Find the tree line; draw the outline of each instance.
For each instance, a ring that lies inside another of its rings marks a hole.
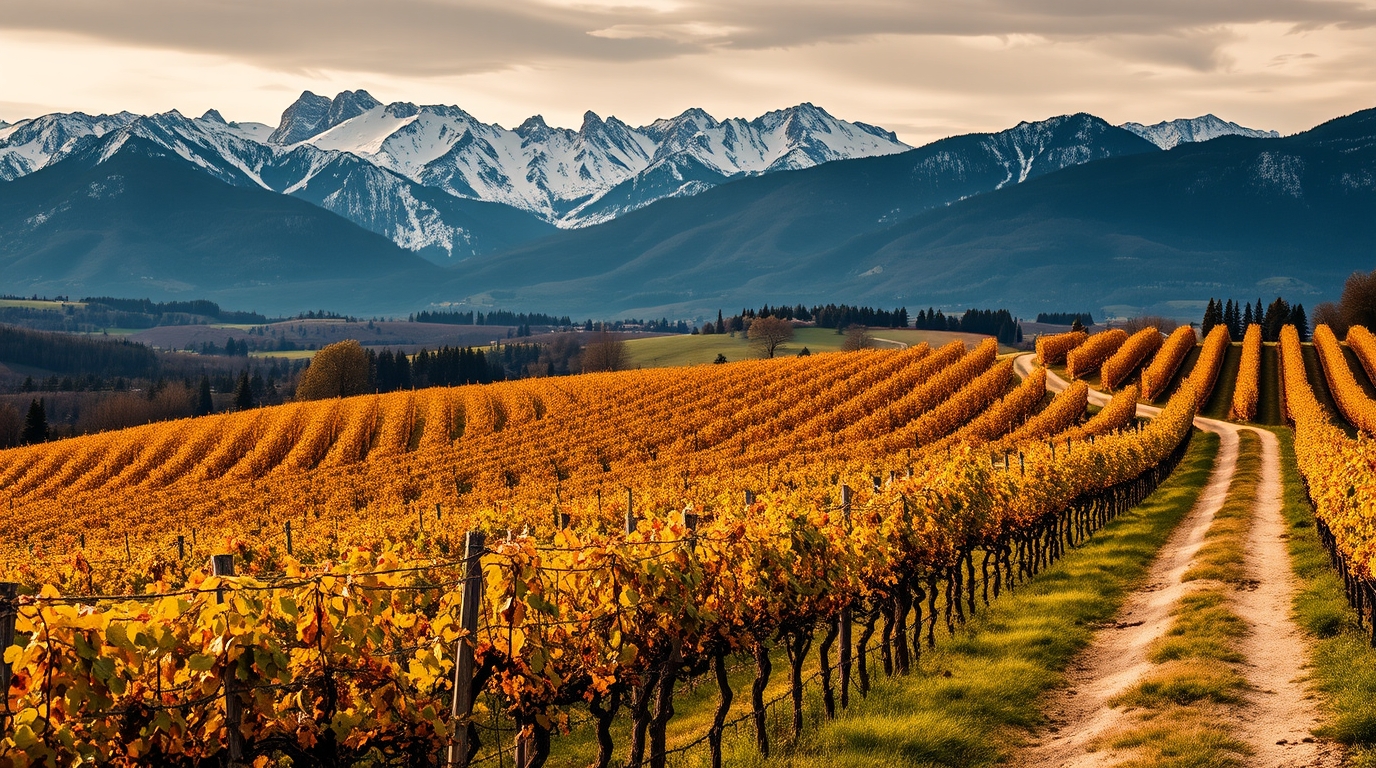
[[[1309,335],[1309,322],[1302,304],[1297,303],[1293,305],[1278,296],[1274,301],[1264,307],[1261,298],[1257,299],[1255,305],[1245,302],[1239,303],[1232,300],[1209,299],[1201,324],[1201,332],[1205,337],[1216,327],[1221,325],[1226,327],[1233,341],[1241,341],[1248,326],[1252,324],[1260,324],[1264,341],[1273,342],[1278,341],[1281,329],[1286,325],[1295,325],[1302,340],[1307,340]]]
[[[1048,313],[1042,312],[1036,316],[1035,322],[1042,324],[1063,325],[1070,326],[1078,322],[1083,326],[1091,326],[1095,323],[1090,312],[1077,313],[1057,312]]]
[[[505,310],[494,310],[487,313],[476,311],[422,311],[409,315],[408,321],[413,322],[458,325],[482,325],[525,326],[534,325],[564,327],[573,327],[573,322],[569,316],[556,316],[543,313],[517,313]]]

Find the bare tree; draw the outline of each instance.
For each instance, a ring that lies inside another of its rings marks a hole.
[[[1344,319],[1342,307],[1333,302],[1322,302],[1315,308],[1312,319],[1314,328],[1321,324],[1328,325],[1333,332],[1341,339],[1346,337],[1348,326]]]
[[[1121,328],[1130,335],[1146,328],[1154,327],[1164,334],[1169,334],[1179,326],[1176,321],[1161,316],[1151,315],[1141,315],[1124,322]]]
[[[1355,272],[1347,279],[1341,298],[1340,304],[1342,319],[1345,326],[1362,325],[1370,329],[1376,329],[1376,270],[1370,273]]]
[[[20,444],[23,432],[24,418],[17,408],[7,403],[0,403],[0,449],[13,447]]]
[[[841,347],[843,351],[856,351],[873,347],[874,340],[865,326],[858,324],[851,324],[844,329],[845,338]]]
[[[626,342],[618,336],[606,330],[601,330],[594,335],[592,341],[587,344],[582,354],[582,367],[584,372],[599,372],[623,370],[628,366],[629,358]]]
[[[795,330],[789,321],[773,316],[753,319],[747,332],[751,347],[765,357],[773,358],[777,350],[785,343],[793,339]]]

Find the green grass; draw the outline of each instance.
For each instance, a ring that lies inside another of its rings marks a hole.
[[[32,300],[0,299],[0,308],[19,308],[60,311],[69,306],[79,308],[84,308],[86,304],[77,302],[65,302]]]
[[[1316,733],[1348,745],[1350,764],[1364,768],[1376,767],[1376,651],[1371,644],[1370,628],[1357,626],[1356,615],[1346,601],[1343,584],[1322,547],[1314,525],[1314,512],[1306,500],[1295,461],[1292,432],[1284,428],[1272,430],[1280,437],[1284,517],[1290,532],[1287,541],[1293,571],[1298,580],[1293,613],[1311,645],[1310,682],[1319,693],[1322,704],[1322,726]]]
[[[1200,413],[1205,417],[1222,420],[1227,419],[1231,407],[1241,360],[1241,344],[1232,343],[1226,351],[1214,389]]]
[[[855,704],[837,719],[807,730],[799,744],[785,745],[771,761],[760,760],[748,746],[748,733],[733,742],[726,762],[731,765],[777,765],[840,768],[847,766],[982,766],[995,764],[1025,740],[1026,729],[1044,722],[1039,697],[1063,682],[1062,670],[1091,639],[1096,628],[1113,617],[1128,594],[1139,585],[1157,551],[1195,502],[1206,482],[1217,452],[1218,437],[1199,433],[1179,469],[1146,502],[1119,518],[1023,588],[1001,598],[935,651],[924,651],[918,673],[903,678],[878,678],[868,698]],[[817,722],[814,701],[810,717]]]
[[[734,336],[727,334],[697,335],[674,335],[628,340],[626,344],[631,368],[672,367],[713,363],[719,354],[725,356],[728,362],[756,359],[760,356],[750,345],[744,334],[737,332]],[[900,344],[916,345],[925,342],[936,348],[957,339],[972,345],[986,338],[975,334],[897,329],[871,329],[872,338],[890,340],[876,342],[878,348],[898,348]],[[833,329],[817,328],[797,328],[794,339],[776,351],[776,357],[797,355],[805,346],[812,353],[839,351],[846,338]]]
[[[1376,398],[1376,385],[1373,385],[1365,368],[1354,350],[1343,344],[1342,349],[1344,357],[1356,380],[1362,387],[1367,397]]]
[[[1267,343],[1262,346],[1261,362],[1259,374],[1259,400],[1254,424],[1277,426],[1284,424],[1280,404],[1280,382],[1278,348],[1274,343]]]
[[[1197,555],[1194,563],[1181,578],[1185,581],[1206,579],[1238,585],[1245,581],[1246,534],[1250,527],[1261,476],[1261,439],[1251,430],[1240,431],[1237,463],[1234,476],[1224,503],[1216,513],[1207,533],[1205,543]]]
[[[1171,380],[1163,391],[1151,403],[1166,403],[1183,382],[1190,374],[1196,365],[1202,349],[1201,345],[1196,345],[1187,354],[1173,375]]]
[[[1324,407],[1333,423],[1346,431],[1349,437],[1356,437],[1357,429],[1347,422],[1343,413],[1334,400],[1316,348],[1311,344],[1304,344],[1302,348],[1302,356],[1305,366],[1307,376],[1316,398]]]

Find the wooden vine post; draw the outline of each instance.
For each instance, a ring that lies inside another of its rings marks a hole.
[[[15,641],[15,630],[17,613],[18,583],[4,582],[0,585],[0,701],[3,701],[3,710],[0,714],[0,734],[8,732],[9,720],[9,692],[12,675],[11,665],[3,662],[3,654]]]
[[[842,607],[838,619],[840,682],[840,702],[843,709],[848,708],[848,693],[852,663],[852,627],[853,619],[851,605],[848,603]],[[849,532],[851,515],[852,491],[848,485],[842,485],[841,492],[842,512]]]
[[[241,700],[238,694],[238,685],[234,670],[227,666],[223,674],[222,683],[224,690],[228,756],[230,765],[237,765],[243,762],[245,755],[245,742],[241,729],[243,713]],[[233,577],[235,570],[233,554],[218,554],[212,556],[212,573],[218,577]],[[217,589],[216,603],[224,603],[224,587],[220,585]]]
[[[460,628],[464,633],[457,642],[455,654],[454,680],[451,707],[451,722],[455,724],[455,732],[445,760],[445,766],[468,766],[470,747],[468,721],[473,711],[474,642],[478,626],[478,613],[482,590],[481,556],[485,547],[485,535],[478,531],[468,531],[465,541],[465,556],[460,615]]]

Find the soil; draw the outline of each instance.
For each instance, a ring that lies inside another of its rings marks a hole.
[[[1170,627],[1172,608],[1192,585],[1180,581],[1199,549],[1215,513],[1222,506],[1236,468],[1240,430],[1252,428],[1206,418],[1196,418],[1196,427],[1220,435],[1220,450],[1208,483],[1196,504],[1162,548],[1143,585],[1127,599],[1115,621],[1099,631],[1093,641],[1066,672],[1066,684],[1044,706],[1050,724],[1012,760],[1015,766],[1110,767],[1128,756],[1108,750],[1091,751],[1101,737],[1136,725],[1136,714],[1108,706],[1113,696],[1128,689],[1154,666],[1146,659],[1150,644]],[[1245,705],[1237,707],[1238,737],[1254,750],[1248,764],[1268,768],[1284,766],[1341,766],[1342,749],[1311,734],[1318,722],[1317,708],[1304,683],[1308,646],[1290,614],[1295,586],[1285,541],[1278,439],[1270,431],[1254,430],[1262,442],[1261,479],[1247,545],[1248,588],[1237,592],[1232,608],[1250,627],[1242,644],[1248,688]],[[1068,385],[1060,376],[1048,375],[1048,389],[1059,391]],[[1019,372],[1031,370],[1030,354],[1015,361]],[[1160,409],[1139,404],[1139,416],[1154,416]],[[1101,404],[1108,398],[1091,390],[1090,401]]]

